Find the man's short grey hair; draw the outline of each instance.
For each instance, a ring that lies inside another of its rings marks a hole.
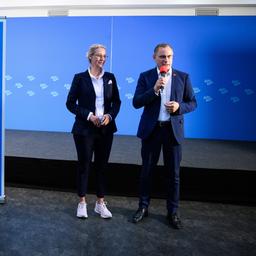
[[[173,51],[173,47],[168,43],[161,43],[157,45],[156,46],[154,49],[154,54],[156,54],[158,52],[159,48],[164,48],[168,47],[172,49]]]

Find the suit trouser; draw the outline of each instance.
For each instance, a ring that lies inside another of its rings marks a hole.
[[[147,138],[142,140],[142,146],[141,150],[142,160],[142,169],[140,179],[140,194],[139,207],[143,207],[147,208],[150,203],[150,197],[152,182],[153,171],[158,162],[161,150],[163,150],[163,154],[164,166],[166,170],[167,174],[166,184],[167,188],[167,211],[171,214],[176,212],[178,208],[179,202],[180,176],[179,177],[180,169],[180,164],[182,156],[181,145],[177,143],[172,130],[171,122],[169,122],[161,127],[157,125],[150,136]]]
[[[107,134],[102,134],[100,128],[96,128],[95,134],[86,135],[82,135],[74,134],[73,136],[75,143],[77,152],[78,160],[77,186],[77,192],[79,197],[83,197],[87,194],[88,186],[88,180],[93,153],[94,155],[94,166],[96,173],[96,194],[98,198],[103,198],[105,193],[105,171],[108,161],[112,145],[113,137],[113,133]]]

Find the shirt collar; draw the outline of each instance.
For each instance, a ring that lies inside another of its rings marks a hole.
[[[105,72],[103,68],[102,71],[98,78],[91,74],[90,68],[88,68],[88,71],[91,78],[97,79],[101,79],[103,76]]]

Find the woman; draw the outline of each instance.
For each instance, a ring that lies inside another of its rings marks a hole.
[[[105,189],[104,174],[110,153],[113,139],[113,133],[117,131],[115,120],[120,108],[121,103],[115,77],[112,73],[105,72],[103,68],[106,61],[106,50],[105,46],[98,44],[94,44],[89,49],[87,55],[89,62],[89,68],[84,72],[75,74],[67,99],[66,105],[69,111],[76,115],[74,124],[72,130],[74,140],[76,147],[78,159],[78,174],[77,181],[79,201],[77,211],[77,218],[88,218],[86,197],[88,185],[88,177],[93,154],[94,154],[94,165],[96,173],[96,194],[97,198],[94,210],[103,218],[111,218],[112,214],[107,208],[104,199]]]

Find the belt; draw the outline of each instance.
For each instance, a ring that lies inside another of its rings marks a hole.
[[[158,121],[157,123],[159,127],[165,127],[170,125],[171,123],[171,121]]]

